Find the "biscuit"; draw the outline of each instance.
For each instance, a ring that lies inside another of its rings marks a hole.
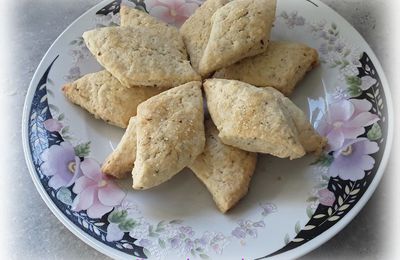
[[[104,163],[102,166],[102,173],[112,176],[116,178],[121,179],[125,178],[129,176],[133,168],[136,155],[136,145],[137,141],[136,132],[136,117],[132,117],[129,122],[129,124],[120,142],[114,151],[106,158]]]
[[[206,120],[205,125],[206,142],[204,150],[189,167],[204,184],[211,193],[216,204],[220,211],[224,213],[234,206],[239,200],[247,194],[251,179],[256,165],[257,157],[256,153],[247,152],[231,146],[225,145],[218,136],[219,132],[211,120]]]
[[[305,155],[305,151],[299,140],[298,132],[292,118],[280,99],[269,90],[270,88],[258,88],[243,82],[233,80],[215,79],[210,79],[205,81],[204,86],[207,102],[207,106],[210,114],[215,124],[220,132],[219,135],[223,143],[239,148],[246,151],[264,153],[270,154],[282,158],[287,158],[294,159],[299,158]]]
[[[204,120],[203,101],[201,87],[201,82],[191,82],[171,89],[149,99],[138,106],[137,121],[137,150],[135,164],[132,173],[134,189],[147,189],[158,185],[170,179],[185,167],[191,164],[203,150],[205,145]]]
[[[99,72],[88,74],[72,83],[65,84],[62,89],[65,96],[72,102],[82,107],[95,116],[111,124],[118,126],[122,128],[126,128],[131,117],[136,115],[137,106],[142,102],[155,95],[159,94],[162,90],[155,88],[144,88],[138,87],[126,88],[114,77],[108,72],[104,70]]]
[[[270,89],[277,97],[281,99],[283,104],[288,111],[294,122],[299,134],[299,140],[302,145],[307,153],[314,153],[318,155],[322,152],[327,143],[327,139],[319,135],[312,126],[308,119],[303,111],[294,104],[291,100],[275,89]]]
[[[238,80],[260,87],[272,87],[278,90],[287,96],[292,94],[298,82],[305,76],[307,72],[313,69],[319,62],[318,52],[314,49],[300,43],[280,42],[270,42],[266,52],[253,57],[246,58],[233,65],[222,69],[214,74],[214,78],[233,79]]]
[[[163,25],[168,26],[167,24],[161,21],[145,12],[138,9],[129,7],[125,5],[121,5],[120,10],[121,27],[134,26],[140,26],[149,27]]]
[[[166,30],[168,35],[173,36],[171,37],[177,39],[181,38],[179,31],[175,27],[168,24],[154,17],[143,11],[123,5],[122,5],[120,9],[121,25],[123,27],[131,27],[140,26],[148,28],[152,28],[162,30]],[[177,49],[182,50],[183,44],[182,46],[182,41],[174,41]]]
[[[253,56],[262,53],[267,49],[272,25],[275,19],[276,5],[276,0],[235,0],[218,9],[213,15],[211,20],[212,26],[209,39],[203,55],[200,61],[199,68],[200,75],[205,75],[238,62],[244,58]]]
[[[207,0],[188,18],[180,28],[180,32],[187,49],[188,55],[189,53],[191,63],[193,68],[199,73],[199,65],[205,49],[207,45],[212,27],[211,18],[215,11],[230,1],[228,0]]]
[[[88,48],[96,58],[99,63],[115,77],[126,87],[145,86],[152,87],[169,88],[177,86],[184,83],[196,80],[200,80],[200,76],[194,71],[189,62],[183,41],[176,29],[161,24],[158,26],[147,27],[139,26],[115,27],[106,27],[84,32],[83,37]]]

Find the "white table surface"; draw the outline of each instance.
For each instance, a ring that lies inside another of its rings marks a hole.
[[[0,72],[0,103],[2,114],[0,141],[1,152],[0,163],[2,169],[0,185],[0,218],[0,254],[8,259],[109,259],[90,247],[76,237],[62,225],[50,211],[40,197],[34,186],[25,163],[21,140],[21,119],[24,100],[29,84],[35,70],[46,51],[59,34],[75,19],[99,1],[95,0],[22,0],[14,1],[0,0],[2,12],[0,37],[2,66]],[[394,156],[393,155],[387,171],[375,193],[360,214],[342,231],[328,242],[304,257],[303,259],[377,259],[390,258],[387,253],[388,246],[394,242],[387,238],[392,227],[392,194],[388,188],[393,180]],[[394,28],[385,17],[383,10],[388,10],[393,7],[386,0],[347,0],[343,1],[323,0],[352,24],[365,38],[379,58],[391,82],[391,75],[395,76],[390,58],[391,54],[387,44]]]

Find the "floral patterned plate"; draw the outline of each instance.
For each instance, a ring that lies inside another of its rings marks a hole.
[[[105,254],[118,259],[148,258],[153,259],[226,259],[295,258],[309,252],[335,235],[357,214],[371,196],[383,174],[388,158],[393,136],[393,115],[389,89],[382,69],[373,52],[359,34],[342,18],[328,7],[316,0],[279,0],[276,20],[272,38],[306,43],[320,51],[321,66],[313,71],[303,80],[292,98],[306,112],[316,129],[329,140],[330,147],[319,159],[312,156],[292,161],[279,159],[264,155],[260,156],[249,194],[227,215],[219,213],[205,187],[187,169],[170,181],[154,189],[138,192],[132,190],[130,181],[114,181],[100,172],[100,164],[118,143],[124,131],[96,119],[64,98],[60,90],[63,84],[101,68],[87,50],[81,37],[83,32],[94,27],[118,25],[120,1],[103,1],[75,21],[54,43],[41,62],[32,80],[26,100],[23,118],[23,141],[27,164],[36,187],[48,206],[64,225],[85,242]],[[142,0],[126,2],[178,27],[202,2],[193,0]]]

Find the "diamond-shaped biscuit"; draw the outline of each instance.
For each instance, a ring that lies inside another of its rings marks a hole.
[[[174,87],[184,83],[196,80],[200,80],[200,76],[194,71],[189,62],[184,44],[176,29],[170,29],[165,25],[160,24],[159,26],[146,27],[142,26],[112,27],[106,27],[85,32],[83,37],[88,48],[96,58],[99,63],[122,83],[126,87],[142,86],[168,88]]]
[[[327,143],[327,139],[319,135],[315,130],[307,118],[304,112],[292,102],[289,98],[285,97],[282,93],[272,88],[268,88],[272,93],[282,100],[283,104],[289,113],[294,122],[299,134],[299,140],[302,145],[307,153],[311,153],[312,152],[318,155],[322,152]]]
[[[149,88],[133,87],[128,89],[124,86],[114,77],[108,72],[104,70],[99,72],[88,74],[73,82],[65,84],[62,89],[65,96],[72,102],[82,107],[95,116],[111,124],[124,128],[126,128],[131,117],[136,115],[137,106],[142,102],[155,95],[160,93],[161,90],[154,88]]]
[[[185,167],[191,164],[204,149],[205,142],[203,101],[201,87],[201,82],[191,82],[181,86],[175,87],[149,99],[138,106],[137,121],[137,149],[135,165],[132,172],[134,189],[147,189],[158,185],[170,179]]]
[[[256,153],[247,152],[231,146],[225,145],[218,136],[219,132],[211,120],[206,120],[205,124],[206,142],[204,150],[189,167],[204,184],[211,193],[216,204],[220,211],[225,213],[231,208],[243,197],[247,194],[251,179],[256,165],[257,157]]]
[[[108,175],[114,176],[119,179],[125,178],[129,176],[133,168],[136,157],[136,145],[137,141],[136,132],[136,117],[132,117],[129,122],[129,124],[120,142],[114,151],[106,158],[104,163],[102,166],[102,172]]]
[[[199,74],[205,75],[227,66],[234,64],[242,59],[262,53],[267,49],[272,25],[275,19],[276,5],[276,0],[235,0],[218,9],[213,15],[211,19],[212,26],[207,45],[205,49],[199,65]]]
[[[307,72],[314,68],[318,63],[318,52],[314,49],[300,43],[278,42],[270,42],[268,46],[267,51],[256,56],[247,58],[242,60],[237,63],[222,69],[213,75],[214,78],[232,79],[238,80],[260,87],[272,87],[278,90],[288,96],[293,92],[298,82],[305,76]]]
[[[295,159],[304,156],[305,151],[299,140],[299,134],[294,122],[289,112],[283,104],[282,100],[271,91],[272,88],[259,88],[240,81],[219,79],[209,79],[204,84],[204,88],[206,95],[208,109],[215,124],[220,132],[219,136],[223,143],[234,146],[246,151],[264,153],[270,154],[282,158],[286,158]]]
[[[121,5],[120,10],[120,16],[121,24],[119,24],[123,27],[130,26],[146,26],[144,27],[158,26],[163,25],[168,26],[167,24],[143,11],[139,10],[135,8],[129,7],[125,5]]]
[[[207,0],[188,18],[180,28],[180,32],[182,36],[187,49],[188,55],[189,53],[191,63],[194,69],[199,73],[199,67],[200,61],[203,55],[209,39],[212,25],[211,18],[214,13],[221,7],[228,3],[231,0]]]

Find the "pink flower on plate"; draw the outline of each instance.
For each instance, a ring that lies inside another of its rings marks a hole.
[[[371,141],[366,138],[359,138],[355,140],[349,140],[344,143],[342,147],[333,153],[334,159],[328,170],[329,175],[333,177],[339,176],[341,179],[354,181],[358,180],[363,179],[365,175],[365,171],[371,170],[375,164],[375,160],[369,155],[375,153],[379,150],[377,143]]]
[[[66,142],[62,142],[58,145],[53,145],[44,151],[40,156],[40,157],[43,162],[40,167],[43,174],[51,177],[48,183],[49,186],[55,189],[59,189],[61,187],[68,187],[72,185],[82,174],[80,170],[80,159],[75,154],[74,147],[70,143]]]
[[[51,132],[60,132],[63,127],[63,125],[58,121],[52,118],[49,119],[43,122],[45,129]]]
[[[351,99],[349,100],[340,100],[329,105],[327,114],[325,116],[325,120],[322,120],[321,125],[317,128],[320,134],[327,137],[329,145],[330,151],[335,151],[342,147],[346,139],[354,139],[365,133],[365,127],[371,125],[379,120],[379,117],[369,112],[372,108],[372,104],[366,100]]]
[[[332,206],[336,199],[334,193],[329,190],[325,188],[326,189],[319,190],[318,192],[319,202],[323,205],[328,206]]]
[[[83,176],[76,180],[73,190],[77,195],[74,200],[71,208],[76,211],[87,210],[88,217],[95,218],[100,218],[105,214],[112,210],[115,206],[119,205],[126,195],[116,184],[114,184],[110,178],[102,173],[99,165],[94,159],[85,158],[80,167],[82,171]]]
[[[182,25],[189,16],[198,8],[198,4],[194,3],[193,1],[179,0],[145,0],[145,3],[150,15],[154,16],[158,18],[167,23],[174,25],[178,27]]]

